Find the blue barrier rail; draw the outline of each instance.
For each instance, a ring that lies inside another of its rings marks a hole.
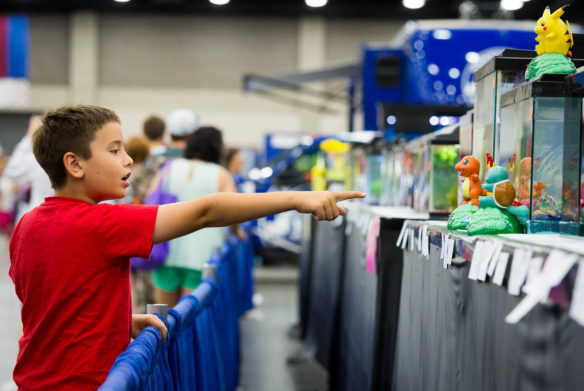
[[[119,355],[111,369],[106,380],[98,390],[103,391],[131,391],[136,390],[159,391],[197,390],[212,391],[235,390],[238,384],[239,374],[239,329],[238,320],[241,314],[252,308],[253,281],[252,277],[253,255],[253,245],[251,240],[244,242],[234,237],[230,237],[208,262],[216,267],[216,279],[205,278],[191,294],[183,296],[174,308],[169,309],[166,324],[168,331],[165,343],[161,345],[161,334],[155,327],[146,327],[123,353]]]

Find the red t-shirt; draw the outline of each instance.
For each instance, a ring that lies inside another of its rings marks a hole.
[[[9,273],[15,284],[16,292],[22,303],[23,336],[19,343],[19,352],[14,372],[14,380],[21,390],[93,390],[103,383],[117,356],[127,348],[131,334],[131,306],[129,276],[131,256],[148,257],[150,253],[158,206],[130,205],[90,204],[78,199],[61,197],[50,197],[41,205],[23,216],[14,233],[10,245],[11,264]]]

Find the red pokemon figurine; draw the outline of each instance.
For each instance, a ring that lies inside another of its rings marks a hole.
[[[480,163],[474,156],[465,156],[456,164],[455,169],[463,178],[460,179],[463,184],[463,196],[465,201],[461,204],[466,204],[470,202],[473,205],[480,206],[478,197],[487,195],[487,191],[483,189],[479,180]]]

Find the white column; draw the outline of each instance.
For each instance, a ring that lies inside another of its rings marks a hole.
[[[326,22],[324,18],[318,17],[304,17],[299,20],[298,37],[298,62],[297,67],[298,71],[309,71],[322,69],[326,63]],[[321,124],[322,114],[304,109],[301,109],[300,113],[302,130],[310,132],[318,132]],[[306,86],[313,89],[323,89],[322,83],[310,83]],[[317,99],[314,101],[321,102],[325,101]],[[305,96],[302,100],[307,100]]]
[[[97,95],[98,71],[98,14],[95,12],[78,12],[72,14],[71,19],[69,71],[70,91],[70,102],[73,104],[95,104]]]
[[[302,71],[307,70],[314,70],[323,68],[326,62],[326,20],[320,17],[304,17],[299,20],[298,41],[298,69]]]

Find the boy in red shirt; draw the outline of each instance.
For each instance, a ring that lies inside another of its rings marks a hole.
[[[16,292],[22,303],[23,334],[13,377],[20,390],[88,390],[97,388],[105,379],[117,356],[125,350],[130,340],[148,325],[156,326],[165,337],[166,329],[163,323],[154,315],[131,315],[129,282],[130,256],[148,258],[152,244],[173,239],[205,227],[226,226],[292,209],[305,213],[312,213],[317,220],[330,220],[347,213],[335,202],[365,195],[357,192],[286,192],[255,194],[220,193],[189,201],[158,206],[97,204],[104,200],[121,198],[125,195],[132,161],[124,149],[120,120],[114,112],[97,106],[81,105],[62,107],[45,115],[42,126],[33,137],[34,155],[50,178],[55,194],[23,217],[15,231],[10,244],[11,265],[9,273],[15,284]]]

